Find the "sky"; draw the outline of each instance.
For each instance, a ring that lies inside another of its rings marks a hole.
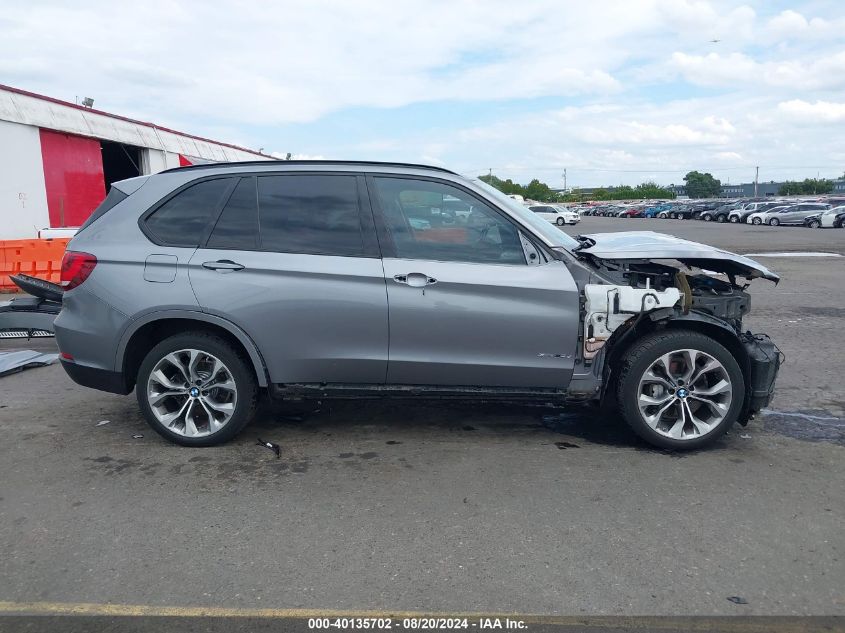
[[[577,187],[654,182],[677,185],[688,170],[709,171],[726,183],[752,182],[758,165],[761,181],[841,176],[845,170],[845,15],[841,1],[597,0],[590,1],[325,0],[257,2],[148,0],[133,3],[116,0],[38,1],[0,0],[0,83],[71,101],[89,95],[96,108],[277,155],[307,158],[405,161],[440,165],[471,176],[488,173],[524,183],[536,177],[555,187]]]

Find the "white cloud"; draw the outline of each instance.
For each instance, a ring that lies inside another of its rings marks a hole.
[[[777,12],[758,0],[603,0],[587,3],[427,0],[345,2],[326,0],[267,2],[145,0],[143,13],[128,3],[85,0],[70,5],[32,0],[5,5],[0,22],[0,81],[70,100],[76,95],[94,96],[98,107],[212,137],[270,149],[298,148],[297,157],[382,158],[435,162],[470,170],[497,164],[515,177],[548,174],[555,177],[562,165],[587,184],[661,174],[690,167],[717,170],[769,164],[790,165],[840,163],[845,155],[845,138],[831,132],[831,123],[841,123],[845,86],[845,21],[836,5],[796,1],[791,9]],[[405,122],[361,132],[351,124],[320,127],[332,113],[380,112],[410,106]],[[434,122],[416,115],[435,102],[440,113],[451,103],[457,113]],[[284,134],[299,123],[323,137],[290,142]]]
[[[803,15],[793,10],[786,10],[778,15],[770,19],[767,24],[767,28],[772,35],[783,37],[789,37],[802,34],[810,28],[809,23]]]
[[[799,99],[778,103],[778,109],[782,112],[798,120],[814,123],[830,123],[845,122],[845,103],[822,101],[816,101],[812,103]]]
[[[771,87],[797,89],[835,89],[845,86],[845,50],[820,56],[816,54],[809,59],[790,59],[760,62],[743,53],[695,55],[678,52],[672,54],[669,66],[690,82],[698,85],[723,87],[735,89],[755,89]]]

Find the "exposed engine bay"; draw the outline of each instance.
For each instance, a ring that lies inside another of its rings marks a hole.
[[[594,357],[619,327],[643,314],[662,309],[676,309],[684,313],[693,310],[711,315],[729,323],[739,336],[742,326],[742,317],[750,310],[750,297],[743,286],[737,285],[735,277],[729,275],[727,280],[704,272],[689,274],[681,269],[687,267],[680,263],[676,266],[646,261],[610,261],[591,258],[604,283],[591,283],[584,286],[584,308],[583,357],[587,362]]]

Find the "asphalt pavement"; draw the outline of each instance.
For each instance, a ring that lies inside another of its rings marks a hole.
[[[0,378],[0,613],[27,604],[32,612],[55,612],[58,606],[88,604],[95,615],[105,605],[144,605],[146,609],[183,608],[413,611],[557,614],[845,615],[845,388],[845,352],[840,344],[845,318],[845,258],[779,256],[760,259],[783,277],[780,285],[754,281],[748,328],[769,333],[787,355],[771,410],[745,428],[737,427],[711,450],[682,455],[654,450],[640,442],[618,420],[587,410],[407,401],[338,402],[323,406],[264,407],[257,421],[228,446],[189,450],[168,444],[147,428],[133,399],[84,389],[72,383],[56,365]],[[721,225],[692,221],[586,218],[569,233],[648,229],[657,230],[743,253],[820,251],[845,255],[845,231]],[[53,342],[4,341],[0,349],[25,346],[48,350]],[[281,444],[281,459],[256,443],[258,438]]]

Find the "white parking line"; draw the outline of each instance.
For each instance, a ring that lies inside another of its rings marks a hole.
[[[842,257],[842,255],[837,253],[821,252],[767,252],[763,253],[750,253],[744,255],[747,257]]]

